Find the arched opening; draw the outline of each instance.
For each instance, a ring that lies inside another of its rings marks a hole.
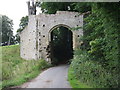
[[[50,39],[51,43],[50,45],[51,53],[51,63],[56,65],[61,64],[65,64],[69,63],[69,61],[72,57],[73,59],[73,42],[72,38],[73,40],[72,31],[68,30],[71,28],[64,26],[59,25],[61,26],[58,26],[52,29],[50,33],[51,35],[50,34],[51,38],[50,36],[51,41]]]

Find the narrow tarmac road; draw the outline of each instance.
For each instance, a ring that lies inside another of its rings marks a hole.
[[[69,65],[59,65],[61,66],[52,67],[44,71],[38,76],[34,79],[29,82],[26,83],[21,86],[21,88],[71,88],[71,86],[70,86],[68,81],[67,80],[68,69]]]

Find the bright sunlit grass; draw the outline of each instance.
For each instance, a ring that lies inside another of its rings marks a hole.
[[[2,79],[2,88],[4,88],[12,86],[16,86],[21,84],[29,80],[34,77],[35,77],[39,74],[41,70],[48,67],[50,65],[44,60],[25,60],[20,57],[20,50],[19,45],[13,45],[9,46],[5,46],[1,47],[0,48],[2,48],[2,78],[0,78],[1,81]]]

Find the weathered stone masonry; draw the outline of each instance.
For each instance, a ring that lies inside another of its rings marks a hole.
[[[43,58],[44,59],[48,61],[50,61],[50,57],[48,57],[48,51],[45,49],[47,49],[49,44],[50,44],[51,38],[50,39],[51,32],[53,29],[58,27],[61,26],[67,27],[69,29],[74,28],[79,26],[82,27],[83,25],[83,15],[78,15],[80,14],[76,12],[60,11],[59,11],[55,14],[44,14],[42,13],[38,15],[29,15],[29,22],[27,27],[21,32],[20,37],[20,53],[21,57],[27,60],[30,60],[35,59],[35,60]],[[78,48],[79,44],[80,43],[78,39],[79,39],[79,38],[83,33],[82,28],[78,30],[74,30],[72,31],[73,35],[73,49],[74,49]]]

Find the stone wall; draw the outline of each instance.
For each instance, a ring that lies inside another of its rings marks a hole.
[[[79,13],[75,12],[61,11],[59,11],[55,14],[44,14],[42,13],[38,15],[30,15],[29,17],[29,21],[28,25],[21,33],[21,47],[20,51],[21,53],[21,57],[28,60],[35,59],[40,59],[42,58],[46,60],[50,60],[50,58],[48,58],[47,54],[48,54],[47,50],[46,50],[51,40],[50,38],[51,34],[51,31],[55,28],[61,26],[67,27],[67,28],[71,29],[79,26],[82,27],[83,25],[83,15],[79,15]],[[78,48],[79,42],[79,38],[83,33],[82,28],[78,30],[74,30],[72,31],[73,35],[73,49]]]
[[[37,55],[36,50],[37,52],[36,47],[36,18],[35,17],[37,16],[33,15],[31,16],[29,16],[29,22],[27,27],[21,32],[20,37],[20,53],[21,57],[27,60],[36,59],[37,59]]]

